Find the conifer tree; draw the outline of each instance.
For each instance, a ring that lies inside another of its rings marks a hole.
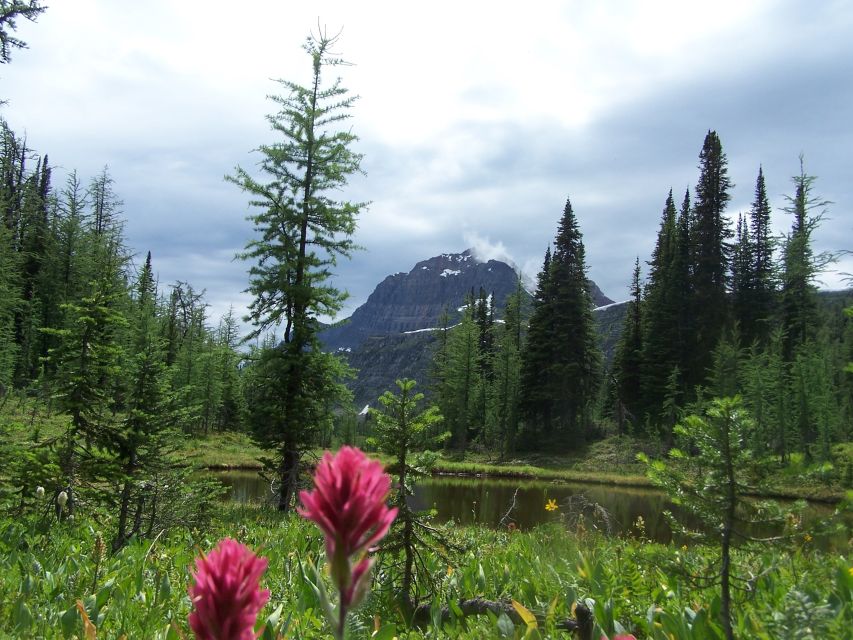
[[[534,317],[539,314],[545,339],[535,334],[533,318],[528,339],[528,351],[531,355],[525,363],[527,374],[523,379],[523,395],[528,416],[542,425],[545,435],[565,445],[584,438],[589,424],[590,412],[600,380],[602,359],[593,322],[590,286],[586,273],[585,254],[581,233],[568,198],[559,225],[545,283],[546,291],[544,303],[534,308]],[[544,407],[536,407],[528,396],[541,381]],[[531,370],[539,362],[545,370],[535,375]]]
[[[521,387],[521,410],[525,423],[524,428],[531,441],[541,437],[550,423],[552,412],[552,400],[547,386],[548,382],[547,369],[551,355],[552,314],[553,310],[550,303],[553,295],[551,276],[551,247],[547,246],[542,267],[538,276],[531,317],[528,326],[527,337],[522,354]]]
[[[643,334],[642,293],[640,282],[640,272],[639,257],[635,261],[631,287],[631,299],[628,304],[622,332],[614,357],[614,376],[616,381],[617,415],[621,433],[623,419],[627,418],[632,424],[637,425],[642,416],[642,400]]]
[[[281,361],[268,369],[274,373],[275,391],[282,399],[274,404],[277,416],[268,415],[264,426],[255,431],[259,444],[276,452],[276,471],[281,483],[279,510],[290,509],[302,452],[313,444],[312,439],[335,398],[346,394],[340,385],[335,386],[324,373],[340,372],[343,366],[333,357],[321,353],[316,337],[318,315],[334,315],[341,307],[344,295],[327,282],[339,257],[348,257],[355,246],[351,238],[362,204],[335,200],[334,195],[360,167],[361,156],[350,148],[357,139],[349,130],[337,129],[356,100],[336,81],[324,87],[321,72],[342,62],[331,54],[337,39],[321,33],[308,39],[305,49],[312,61],[311,83],[307,86],[282,80],[287,95],[272,97],[281,110],[267,118],[282,141],[260,146],[261,167],[266,183],[238,166],[234,175],[227,178],[252,196],[251,204],[261,210],[250,217],[258,235],[239,257],[255,262],[250,270],[249,292],[254,296],[248,315],[255,327],[251,337],[283,324],[282,345],[267,355]]]
[[[9,33],[16,30],[17,26],[16,22],[19,17],[34,22],[47,7],[42,6],[40,0],[0,0],[0,63],[10,63],[12,49],[26,48],[27,44]]]
[[[117,528],[113,541],[114,551],[124,545],[133,534],[141,534],[146,497],[142,479],[156,483],[157,471],[167,465],[165,458],[173,433],[172,422],[168,406],[168,382],[164,363],[162,339],[159,335],[156,319],[156,287],[154,280],[149,251],[137,282],[132,334],[132,356],[129,360],[127,410],[123,424],[116,429],[112,446],[119,469],[120,493],[118,497],[118,511]]]
[[[629,410],[641,421],[647,414],[652,424],[657,423],[672,371],[681,365],[683,330],[680,324],[683,314],[682,306],[686,301],[683,289],[685,276],[684,267],[681,262],[683,251],[679,244],[679,222],[671,190],[665,202],[656,243],[649,266],[650,272],[643,303],[642,324],[641,394],[637,394],[635,407]]]
[[[755,196],[750,213],[750,237],[752,250],[751,309],[751,326],[741,327],[747,345],[754,339],[762,345],[766,344],[771,332],[777,303],[777,291],[773,255],[776,244],[770,224],[771,209],[767,196],[763,168],[760,167],[756,183]]]
[[[459,324],[451,329],[447,338],[446,363],[442,378],[445,385],[445,392],[439,399],[439,408],[446,421],[447,427],[451,434],[451,445],[464,452],[471,441],[480,435],[483,427],[482,416],[479,410],[483,383],[479,357],[480,339],[480,329],[476,321],[476,302],[468,296]]]
[[[731,255],[731,286],[732,316],[740,330],[740,334],[746,345],[751,344],[755,331],[755,322],[753,304],[754,286],[754,276],[753,267],[755,250],[750,236],[748,220],[739,213],[735,234],[735,239]]]
[[[19,276],[20,270],[18,261],[19,255],[12,247],[12,232],[4,225],[0,223],[0,298],[3,302],[0,306],[0,395],[4,396],[11,390],[15,365],[18,359],[18,347],[15,337],[15,316],[21,305]]]
[[[499,443],[503,454],[507,455],[515,451],[520,421],[519,406],[520,398],[522,327],[522,294],[521,279],[518,278],[515,292],[508,297],[505,309],[504,323],[497,328],[497,332],[493,370],[494,376],[492,384],[488,385],[487,394],[487,440],[493,443]]]
[[[728,264],[725,245],[730,234],[723,214],[730,198],[729,191],[732,185],[728,176],[727,161],[719,138],[715,131],[708,131],[700,155],[700,176],[697,184],[691,232],[694,252],[692,277],[693,297],[692,309],[696,341],[693,364],[689,373],[690,384],[699,384],[703,382],[711,363],[711,355],[722,333],[727,317],[727,284]]]
[[[791,362],[795,357],[797,349],[815,337],[817,324],[817,308],[815,278],[829,260],[825,255],[815,256],[811,244],[811,236],[823,217],[823,212],[829,202],[812,195],[813,184],[816,178],[805,173],[802,157],[800,174],[792,178],[795,188],[794,197],[786,197],[790,205],[784,209],[793,216],[792,227],[784,242],[783,253],[781,303],[782,325],[784,332],[784,344],[783,353],[786,361]]]

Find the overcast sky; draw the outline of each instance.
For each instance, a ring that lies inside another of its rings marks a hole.
[[[366,249],[339,267],[336,284],[352,294],[344,315],[360,304],[387,274],[409,270],[418,260],[476,245],[485,256],[509,258],[535,277],[569,195],[584,235],[590,276],[613,300],[625,299],[634,259],[649,260],[667,191],[673,187],[677,200],[698,181],[698,154],[708,128],[720,134],[734,184],[729,214],[748,211],[759,165],[763,165],[778,232],[788,230],[791,219],[781,211],[803,153],[818,195],[833,202],[814,240],[818,250],[853,249],[853,5],[848,0],[671,2],[574,1],[521,3],[483,2],[322,2],[173,0],[48,0],[49,8],[35,24],[19,22],[17,35],[30,45],[0,69],[0,96],[10,102],[0,113],[36,152],[49,154],[56,186],[72,168],[87,180],[107,164],[122,199],[129,245],[141,255],[150,249],[162,285],[180,279],[206,290],[214,320],[233,303],[241,313],[246,303],[247,264],[232,260],[252,235],[246,196],[222,178],[238,164],[251,170],[257,161],[256,146],[276,141],[264,117],[274,106],[265,96],[280,91],[273,78],[309,82],[310,61],[300,46],[318,21],[332,32],[344,28],[337,51],[354,66],[339,69],[345,86],[360,96],[350,120],[367,175],[352,180],[344,197],[373,202],[360,221],[355,240]],[[833,272],[822,277],[826,288],[840,288],[843,277]],[[853,262],[844,258],[835,269],[853,273]]]

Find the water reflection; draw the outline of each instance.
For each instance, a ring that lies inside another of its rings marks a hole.
[[[686,516],[677,511],[662,492],[652,489],[578,483],[570,484],[510,479],[438,476],[420,480],[409,503],[416,510],[434,509],[437,522],[453,521],[462,524],[480,524],[492,527],[507,527],[511,521],[518,529],[528,529],[544,522],[561,521],[573,529],[580,525],[588,529],[595,528],[614,535],[629,533],[667,544],[673,536],[663,512],[668,509],[677,513],[680,519]],[[215,476],[232,489],[229,498],[240,502],[261,501],[274,502],[275,496],[271,484],[252,471],[219,472]],[[830,505],[810,504],[805,514],[806,524],[828,518],[834,510]],[[849,531],[830,538],[814,540],[822,548],[846,549]],[[545,507],[549,500],[554,500],[559,508],[549,512]],[[748,532],[752,535],[767,535],[773,532],[766,529]],[[594,512],[592,505],[600,505],[603,511]],[[643,532],[636,525],[641,517]],[[692,521],[691,526],[698,527],[698,523]]]

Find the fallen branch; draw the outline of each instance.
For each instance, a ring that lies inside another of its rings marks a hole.
[[[458,601],[457,606],[463,617],[482,615],[491,612],[496,615],[505,614],[515,625],[521,625],[525,622],[510,602],[492,601],[480,597],[471,599]],[[577,640],[593,640],[593,614],[585,604],[578,602],[575,608],[575,619],[568,618],[557,622],[554,626],[558,629],[576,633]],[[429,626],[433,621],[432,611],[429,604],[422,604],[413,608],[412,621],[412,626],[423,628]],[[454,615],[449,606],[445,606],[440,609],[439,614],[441,625],[450,620]],[[545,618],[537,615],[537,622],[541,625],[545,625]]]

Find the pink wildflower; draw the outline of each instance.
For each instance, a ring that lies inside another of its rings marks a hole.
[[[229,538],[220,541],[215,549],[208,554],[196,558],[193,580],[188,592],[195,608],[189,617],[189,624],[198,640],[254,640],[257,636],[254,631],[257,614],[269,599],[270,590],[261,590],[259,584],[260,578],[268,564],[268,559],[256,556],[247,546]]]
[[[385,502],[390,489],[390,478],[384,473],[381,463],[371,460],[357,448],[345,446],[334,456],[326,451],[316,470],[314,477],[315,489],[311,492],[301,491],[300,499],[305,508],[297,509],[301,515],[315,522],[324,533],[328,560],[331,566],[332,578],[341,595],[341,602],[344,608],[355,606],[364,596],[373,560],[365,556],[367,551],[386,535],[397,513],[397,508],[388,508]]]

